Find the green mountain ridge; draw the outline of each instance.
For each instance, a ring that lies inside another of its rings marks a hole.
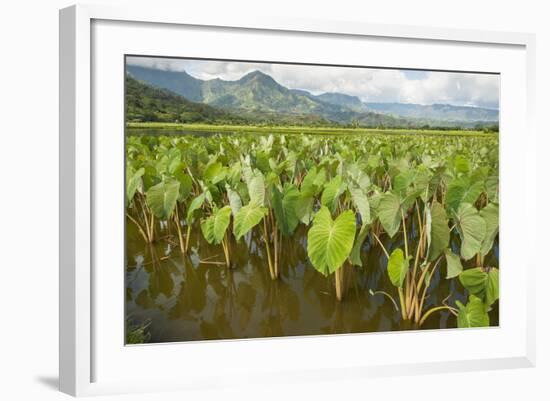
[[[219,79],[201,80],[192,77],[184,71],[178,72],[160,70],[129,65],[126,71],[132,76],[153,86],[169,90],[195,102],[201,102],[220,108],[245,110],[249,112],[262,112],[300,115],[305,114],[313,114],[337,123],[350,123],[350,109],[340,105],[325,102],[308,93],[307,94],[291,90],[278,83],[270,76],[257,70],[249,73],[235,81],[227,81]]]
[[[153,122],[187,122],[191,123],[206,122],[247,123],[248,121],[244,118],[235,116],[225,111],[214,108],[205,104],[192,102],[181,96],[167,90],[154,87],[143,83],[128,75],[126,76],[125,101],[126,121]]]
[[[445,104],[438,104],[426,105],[403,103],[393,103],[365,102],[364,105],[368,110],[381,113],[395,115],[403,117],[433,119],[443,119],[449,121],[478,121],[497,122],[499,119],[499,111],[495,109],[483,108],[468,106],[460,106]]]
[[[410,105],[397,103],[386,110],[378,104],[363,103],[358,97],[339,93],[326,93],[314,95],[307,91],[298,89],[289,89],[280,84],[269,75],[257,70],[253,71],[234,81],[226,81],[221,79],[201,80],[193,77],[184,71],[168,71],[131,65],[127,65],[127,74],[139,81],[153,87],[164,89],[189,101],[210,106],[229,115],[254,122],[281,124],[286,123],[311,123],[317,125],[329,125],[333,124],[372,127],[382,126],[393,127],[419,127],[423,126],[472,128],[477,125],[485,126],[496,123],[495,121],[480,119],[461,120],[448,118],[444,119],[434,118],[434,112],[426,114],[426,118],[417,110],[436,110],[436,105],[430,109],[420,105]],[[462,112],[461,116],[475,117],[475,113]],[[408,110],[408,116],[399,110]],[[446,114],[453,113],[447,109]]]
[[[217,108],[203,103],[192,102],[181,96],[166,89],[157,88],[138,80],[127,74],[126,79],[126,91],[125,95],[126,117],[126,122],[153,122],[176,123],[195,123],[241,125],[296,125],[319,126],[331,126],[330,122],[316,115],[287,115],[279,113],[246,111],[241,110],[239,113]]]

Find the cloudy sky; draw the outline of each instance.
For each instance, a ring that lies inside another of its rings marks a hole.
[[[259,70],[271,76],[279,83],[289,88],[307,90],[314,94],[329,92],[338,92],[357,96],[365,102],[393,102],[427,104],[439,103],[494,108],[499,107],[499,79],[497,75],[387,69],[337,67],[238,62],[161,58],[139,57],[127,57],[127,64],[137,65],[175,71],[184,71],[197,78],[204,80],[219,78],[225,80],[235,80],[252,71]]]

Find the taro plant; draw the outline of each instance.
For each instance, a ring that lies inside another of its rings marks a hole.
[[[146,193],[147,206],[151,211],[150,221],[145,223],[149,233],[150,242],[154,239],[155,218],[161,221],[169,221],[175,211],[176,207],[180,184],[178,181],[168,178],[155,185],[148,189]]]
[[[462,157],[454,160],[454,168],[460,182],[453,181],[448,188],[444,188],[445,182],[438,173],[431,176],[423,169],[411,169],[394,175],[392,191],[388,191],[381,196],[377,209],[378,218],[389,238],[395,238],[398,232],[402,231],[402,245],[395,248],[390,254],[376,234],[372,234],[382,247],[388,259],[387,270],[392,285],[396,287],[399,299],[399,307],[402,319],[421,326],[430,315],[438,311],[446,310],[455,315],[459,315],[478,306],[476,300],[468,310],[460,303],[458,309],[444,303],[426,310],[424,308],[431,282],[435,272],[444,260],[447,267],[446,279],[452,279],[463,274],[462,260],[467,261],[475,257],[479,265],[492,247],[498,231],[498,205],[489,203],[480,212],[475,206],[483,193],[476,188],[467,188],[465,183],[472,184],[472,178],[464,175],[469,171],[469,167]],[[457,255],[449,246],[452,234],[455,230],[460,239],[460,251]],[[446,208],[438,201],[438,197],[447,201]]]
[[[237,203],[234,207],[234,219],[233,232],[237,241],[250,232],[256,226],[263,222],[263,239],[265,246],[269,270],[272,280],[277,278],[274,268],[269,242],[267,228],[267,224],[264,219],[269,210],[264,206],[265,198],[265,183],[263,174],[258,171],[249,173],[247,180],[247,186],[249,199],[249,203],[241,207]],[[235,205],[236,200],[235,196],[233,196]]]
[[[270,196],[269,209],[269,213],[264,220],[266,231],[265,235],[271,238],[273,257],[273,267],[275,279],[279,276],[280,270],[280,264],[283,242],[283,238],[288,238],[293,234],[298,225],[299,221],[296,211],[296,207],[300,193],[294,184],[287,183],[281,191],[277,185],[271,185],[269,192]]]
[[[464,306],[458,299],[456,302],[459,308],[457,324],[459,328],[480,327],[485,327],[489,325],[489,317],[488,313],[499,296],[499,269],[492,267],[474,267],[476,268],[466,269],[458,276],[461,283],[468,291],[470,295],[468,303]]]
[[[202,220],[201,221],[201,228],[204,238],[211,244],[221,244],[223,249],[226,266],[231,268],[230,251],[230,243],[227,230],[229,226],[231,214],[231,210],[230,206],[225,206],[219,209],[215,208],[210,216]]]
[[[354,242],[356,230],[355,214],[350,210],[344,211],[333,220],[329,210],[326,206],[322,206],[320,210],[315,214],[312,226],[308,232],[308,237],[307,251],[310,261],[317,271],[326,276],[334,273],[335,279],[336,296],[339,301],[343,299],[343,291],[342,268],[351,252]]]
[[[375,237],[388,258],[387,270],[390,281],[397,291],[401,316],[404,321],[411,321],[420,327],[432,313],[442,310],[447,310],[457,314],[457,309],[445,304],[425,310],[424,305],[428,295],[428,291],[431,280],[436,270],[441,263],[443,255],[449,244],[450,238],[449,220],[442,205],[435,201],[431,203],[424,203],[424,207],[420,206],[423,202],[417,198],[425,191],[429,194],[428,186],[420,191],[413,186],[406,185],[401,193],[386,192],[381,198],[378,207],[378,217],[388,236],[394,238],[401,229],[402,233],[402,246],[396,247],[390,254],[379,238]],[[452,262],[447,264],[449,279],[454,275]],[[417,237],[412,236],[409,230],[414,227]],[[453,256],[448,253],[448,259],[454,262]]]
[[[205,193],[201,193],[190,201],[187,207],[186,219],[187,229],[185,238],[185,242],[183,245],[180,236],[180,246],[183,253],[187,253],[189,249],[189,242],[191,234],[191,230],[196,218],[197,212],[200,211],[205,201],[206,197]]]
[[[146,170],[142,168],[135,170],[128,164],[126,172],[126,216],[135,224],[146,243],[152,242],[153,238],[153,230],[150,222],[149,211],[148,209],[142,193],[143,189],[142,177]]]

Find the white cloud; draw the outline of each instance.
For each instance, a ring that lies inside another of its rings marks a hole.
[[[357,96],[364,101],[373,102],[396,102],[425,104],[442,103],[498,108],[499,102],[499,79],[498,75],[425,71],[414,71],[382,69],[278,64],[177,59],[142,57],[129,57],[127,61],[131,64],[166,70],[185,71],[197,78],[205,80],[217,78],[228,80],[237,80],[247,73],[255,70],[259,70],[270,75],[279,83],[290,88],[307,90],[315,94],[326,92],[339,92]]]

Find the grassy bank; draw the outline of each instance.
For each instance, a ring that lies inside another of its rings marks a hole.
[[[404,135],[411,134],[453,136],[494,136],[499,134],[477,130],[443,130],[421,129],[414,129],[410,128],[398,129],[358,128],[336,128],[330,127],[322,128],[318,127],[282,126],[269,127],[261,126],[225,125],[195,124],[163,123],[153,122],[138,122],[126,124],[127,129],[143,129],[166,130],[174,131],[175,130],[201,132],[209,132],[216,131],[222,133],[257,133],[261,134],[274,133],[297,134],[325,134],[329,135],[342,134],[387,134]]]

